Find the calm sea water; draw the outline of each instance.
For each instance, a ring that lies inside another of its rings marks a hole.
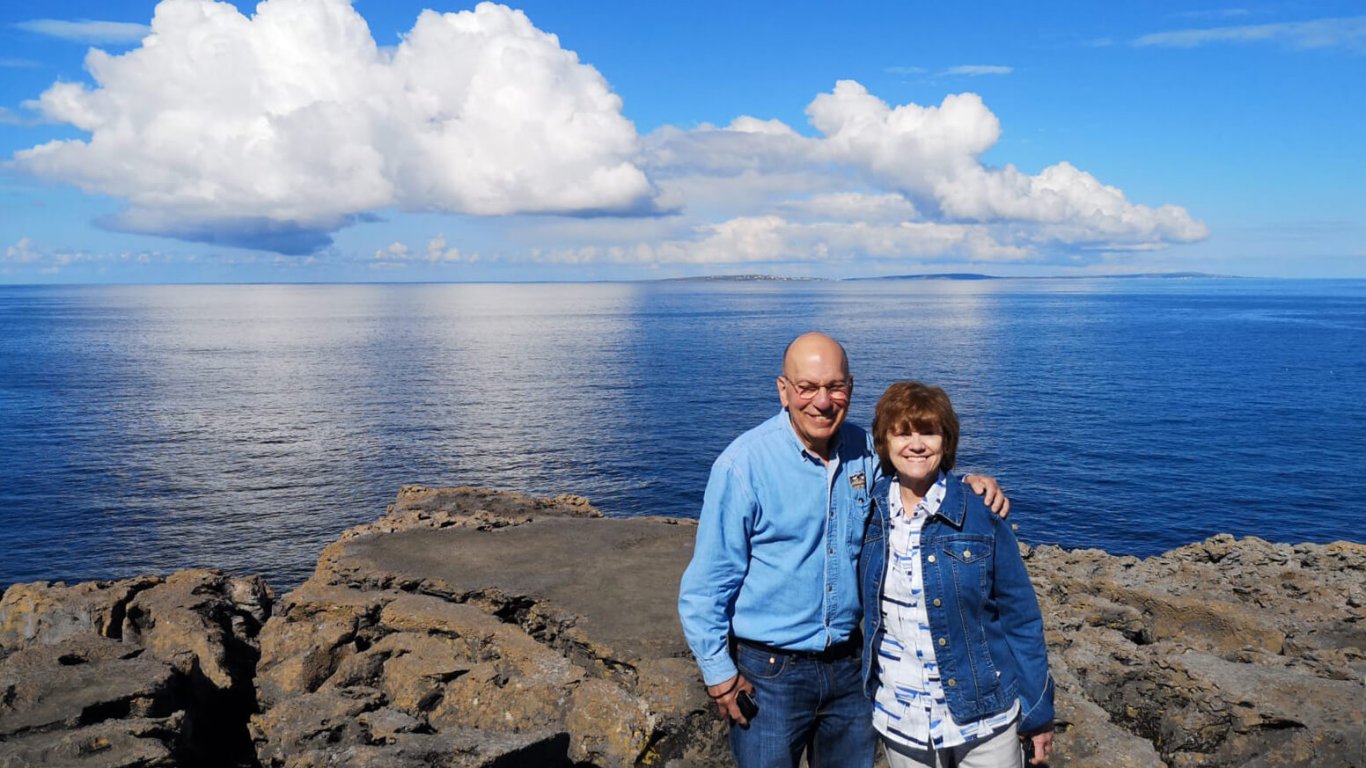
[[[696,515],[711,460],[733,437],[776,411],[775,377],[784,343],[801,331],[820,328],[847,342],[857,383],[851,418],[866,424],[877,396],[895,378],[920,378],[948,388],[964,421],[961,465],[995,474],[1011,495],[1023,540],[1147,555],[1224,531],[1286,541],[1363,540],[1366,471],[1366,281],[1167,280],[949,282],[71,287],[0,287],[0,585],[26,580],[109,578],[195,566],[264,574],[279,589],[305,579],[320,549],[348,526],[375,519],[402,483],[491,486],[542,494],[581,493],[610,515]]]

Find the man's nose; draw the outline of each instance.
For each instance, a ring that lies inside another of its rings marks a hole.
[[[828,388],[822,386],[817,391],[813,401],[817,408],[821,410],[829,409],[833,404],[833,399]]]

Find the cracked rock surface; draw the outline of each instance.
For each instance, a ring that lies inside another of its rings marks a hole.
[[[1057,739],[1061,752],[1053,766],[1366,766],[1366,545],[1347,543],[1287,545],[1221,535],[1151,558],[1117,557],[1098,550],[1065,550],[1045,545],[1028,552],[1025,560],[1040,597],[1058,694],[1058,716],[1074,725]]]
[[[257,655],[256,636],[269,614],[271,595],[259,578],[229,578],[212,571],[181,571],[164,578],[147,577],[111,582],[17,584],[8,588],[0,599],[0,767],[37,766],[231,766],[255,762],[244,721],[254,706],[252,679]]]
[[[580,498],[537,499],[515,493],[406,486],[382,520],[350,531],[323,553],[313,577],[284,599],[264,633],[257,681],[261,712],[251,723],[263,766],[344,764],[475,766],[563,766],[707,765],[727,763],[723,731],[713,717],[682,636],[675,609],[678,579],[692,553],[693,524],[662,518],[604,519]]]
[[[321,554],[314,576],[274,606],[263,582],[199,570],[106,583],[12,585],[0,597],[0,768],[15,766],[399,766],[575,766],[730,766],[724,730],[715,719],[675,617],[677,582],[691,554],[695,524],[662,518],[604,519],[578,496],[541,499],[509,492],[405,486],[382,518],[346,532]],[[1366,544],[1289,545],[1218,536],[1151,558],[1117,557],[1098,550],[1022,548],[1044,612],[1061,722],[1054,768],[1143,768],[1316,766],[1366,768]]]

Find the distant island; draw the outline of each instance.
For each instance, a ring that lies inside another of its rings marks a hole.
[[[940,280],[964,281],[1007,280],[1038,280],[1125,279],[1238,279],[1239,276],[1194,272],[1152,272],[1144,273],[1082,275],[1002,276],[977,273],[931,273],[841,278],[797,277],[757,274],[696,276],[686,277],[664,278],[652,282],[830,282]]]
[[[805,282],[831,282],[829,278],[803,277],[791,277],[756,274],[745,274],[741,275],[723,275],[662,278],[656,282]]]
[[[1011,276],[999,276],[977,273],[930,273],[899,275],[846,278],[842,281],[896,281],[919,280],[943,280],[968,281],[1014,279],[1019,280],[1102,279],[1230,279],[1238,276],[1193,272],[1154,272],[1146,273],[1079,275]]]

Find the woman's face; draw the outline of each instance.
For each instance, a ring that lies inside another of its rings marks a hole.
[[[944,437],[936,431],[924,431],[913,430],[903,434],[894,433],[888,436],[888,450],[891,461],[902,484],[918,488],[922,488],[936,479],[943,459]]]

